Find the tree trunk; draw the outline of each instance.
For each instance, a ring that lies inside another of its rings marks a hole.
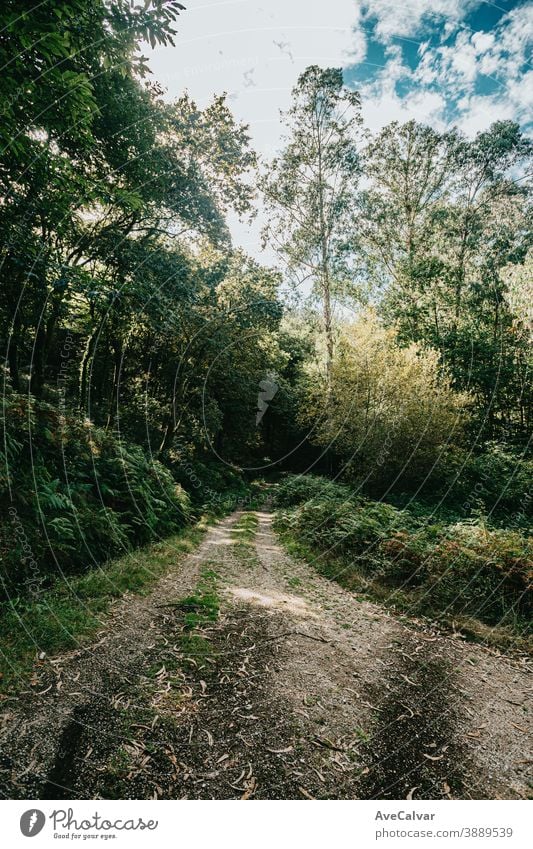
[[[94,330],[89,336],[84,350],[80,365],[79,378],[79,395],[78,404],[80,412],[84,412],[88,401],[89,378],[88,377],[90,367],[94,352],[94,348],[96,339],[96,335],[100,328]]]
[[[326,342],[326,381],[328,396],[331,392],[332,372],[332,367],[334,348],[331,308],[331,295],[330,291],[329,280],[326,280],[323,285],[323,307],[324,327]]]
[[[8,343],[8,350],[7,354],[9,371],[12,386],[15,392],[20,392],[20,382],[18,360],[18,356],[21,331],[21,322],[16,313],[15,313],[12,326],[12,331]]]
[[[113,378],[109,403],[108,415],[106,425],[106,429],[110,429],[113,425],[115,421],[115,412],[118,405],[120,381],[121,375],[123,355],[123,348],[120,340],[116,339],[111,341],[111,345],[113,352]]]
[[[45,345],[45,330],[42,315],[36,331],[35,341],[33,349],[30,376],[30,391],[37,398],[41,397],[44,385],[44,367]]]

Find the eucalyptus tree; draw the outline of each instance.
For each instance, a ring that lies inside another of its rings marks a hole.
[[[292,92],[292,106],[283,116],[288,131],[286,146],[271,164],[262,182],[262,186],[269,217],[264,232],[264,241],[272,243],[297,285],[311,282],[313,294],[321,300],[326,352],[326,379],[329,387],[334,349],[332,302],[335,295],[345,291],[353,281],[351,263],[350,220],[360,169],[358,146],[361,122],[359,94],[345,87],[341,69],[310,66],[299,78]]]
[[[513,122],[498,122],[471,141],[454,132],[441,133],[412,121],[402,126],[395,123],[383,129],[365,149],[365,171],[370,182],[362,194],[355,227],[362,228],[368,270],[382,284],[381,314],[397,325],[402,341],[423,341],[440,350],[458,389],[470,389],[478,401],[479,421],[487,421],[491,433],[514,418],[522,421],[525,357],[523,336],[514,333],[505,295],[507,285],[501,271],[506,264],[522,262],[530,240],[527,166],[532,147]]]
[[[442,133],[411,120],[403,125],[393,122],[382,129],[366,146],[363,156],[367,186],[359,195],[353,226],[363,235],[363,248],[368,272],[386,292],[387,301],[393,310],[401,311],[410,333],[416,338],[421,321],[434,320],[435,304],[421,302],[420,291],[426,281],[440,272],[441,268],[434,248],[439,219],[451,195],[451,178],[459,139],[455,133]]]

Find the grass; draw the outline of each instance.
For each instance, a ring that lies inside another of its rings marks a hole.
[[[233,526],[231,533],[237,547],[250,547],[254,542],[259,521],[255,512],[245,512]]]
[[[275,501],[282,507],[275,522],[288,545],[293,546],[323,574],[352,591],[381,602],[407,615],[424,615],[464,632],[474,639],[511,647],[526,647],[533,601],[533,539],[518,530],[490,527],[484,515],[449,523],[435,520],[433,513],[425,514],[420,504],[416,510],[399,509],[388,503],[372,501],[354,493],[330,480],[311,476],[287,476],[279,486]]]
[[[212,568],[203,568],[199,582],[194,595],[186,597],[176,603],[176,608],[185,612],[183,632],[179,640],[179,645],[182,652],[185,665],[201,667],[213,653],[210,641],[201,633],[194,632],[216,621],[219,614],[220,602],[216,586],[217,573]]]
[[[219,612],[219,601],[216,591],[216,572],[210,569],[203,569],[196,593],[186,597],[176,602],[170,602],[169,605],[185,613],[184,622],[184,629],[187,631],[216,620]]]
[[[301,581],[298,577],[294,576],[290,576],[287,581],[288,585],[292,588],[296,588],[300,586],[301,586]]]
[[[490,626],[471,616],[446,613],[429,603],[424,597],[422,588],[391,589],[391,585],[376,579],[370,579],[354,568],[353,562],[345,558],[326,555],[298,539],[287,529],[277,523],[276,530],[285,549],[289,554],[310,564],[323,576],[335,581],[354,594],[356,598],[382,604],[409,617],[416,616],[424,616],[436,622],[441,626],[454,632],[460,632],[468,640],[500,649],[518,651],[531,651],[531,640],[526,636],[521,636],[518,630],[518,625],[500,625]]]
[[[231,536],[234,542],[234,549],[240,559],[250,566],[252,566],[257,563],[257,555],[255,549],[255,538],[259,522],[258,518],[255,512],[245,512],[233,526],[231,530]]]
[[[91,639],[102,625],[102,618],[113,600],[128,592],[144,595],[176,562],[176,558],[187,554],[197,548],[214,516],[204,516],[194,525],[184,528],[179,534],[164,541],[152,544],[92,570],[83,575],[57,581],[35,599],[14,599],[1,605],[0,628],[0,695],[27,685],[35,662],[41,654],[50,655],[75,648]]]

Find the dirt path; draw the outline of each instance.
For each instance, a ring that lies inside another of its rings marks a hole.
[[[254,543],[236,513],[212,529],[197,552],[171,570],[148,597],[127,597],[117,603],[93,646],[52,660],[42,672],[39,690],[8,704],[3,716],[1,775],[5,796],[25,798],[519,798],[528,795],[527,773],[532,761],[527,752],[531,679],[523,662],[443,635],[426,623],[401,619],[377,605],[362,602],[283,552],[271,528],[272,515],[262,511]]]

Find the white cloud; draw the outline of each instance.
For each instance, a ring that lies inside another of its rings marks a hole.
[[[478,71],[487,76],[499,79],[504,83],[521,75],[523,67],[529,57],[529,51],[533,38],[533,2],[515,8],[501,18],[495,33],[474,33],[470,39],[479,58]]]
[[[363,113],[366,126],[373,131],[378,130],[393,121],[403,123],[412,119],[443,129],[445,125],[443,116],[445,107],[445,99],[440,93],[433,91],[415,91],[402,99],[393,91],[384,91],[379,97],[368,99],[363,106]]]
[[[473,137],[479,132],[486,129],[493,123],[500,120],[512,120],[515,116],[515,110],[512,103],[492,95],[478,96],[463,99],[460,103],[462,109],[457,122],[458,128],[469,137]]]
[[[475,47],[464,33],[460,33],[457,38],[454,46],[451,50],[450,61],[451,66],[462,80],[467,83],[473,82],[477,75],[477,52]]]
[[[492,52],[482,56],[479,63],[479,72],[485,76],[492,77],[496,75],[500,66],[500,58]]]
[[[363,0],[361,7],[365,18],[376,21],[376,35],[385,41],[394,36],[401,36],[405,37],[417,34],[423,23],[446,20],[446,25],[453,28],[467,14],[471,7],[478,4],[479,0]]]
[[[525,121],[531,121],[533,113],[533,70],[530,70],[519,79],[511,81],[507,87],[507,95],[514,107],[516,116]]]
[[[397,55],[387,63],[374,82],[361,87],[363,119],[369,130],[376,131],[392,121],[404,122],[413,118],[418,121],[442,128],[444,127],[444,113],[446,102],[442,94],[438,91],[422,87],[415,87],[408,93],[401,96],[397,90],[397,83],[412,81],[416,78],[410,68],[402,63],[400,57]]]
[[[477,53],[482,54],[491,48],[494,44],[495,39],[493,34],[481,31],[473,33],[471,40]]]
[[[291,90],[299,74],[310,64],[334,67],[354,67],[365,59],[370,28],[385,45],[387,61],[370,82],[360,85],[366,126],[375,131],[394,120],[403,122],[412,118],[444,130],[451,106],[457,106],[460,128],[470,136],[499,119],[529,120],[533,103],[533,71],[524,74],[528,45],[533,37],[533,1],[529,0],[504,15],[492,32],[473,32],[463,24],[468,12],[482,0],[330,0],[326,3],[300,0],[189,0],[186,11],[179,17],[175,48],[144,48],[155,76],[168,90],[168,98],[178,97],[186,88],[202,108],[216,94],[226,91],[235,116],[249,125],[254,147],[267,158],[279,147],[282,130],[278,110],[288,108]],[[235,241],[256,254],[260,220],[249,226],[230,222]],[[419,40],[418,65],[414,71],[403,63],[401,46],[393,37]],[[485,77],[500,82],[502,91],[480,96],[477,85]],[[441,36],[437,47],[428,34]]]
[[[489,125],[494,120],[506,118],[522,121],[530,120],[527,110],[531,105],[531,74],[524,74],[528,48],[533,38],[533,2],[512,10],[502,17],[494,32],[473,32],[465,28],[459,29],[452,42],[424,50],[413,76],[413,85],[421,87],[437,87],[451,105],[456,101],[460,114],[460,123],[463,129],[470,134]],[[486,77],[501,87],[500,92],[483,95],[476,92],[477,85]]]
[[[529,2],[514,8],[501,20],[498,36],[496,42],[496,49],[498,48],[503,52],[507,52],[516,57],[521,63],[527,59],[528,48],[533,40],[533,3]]]
[[[446,93],[447,97],[455,99],[469,92],[473,92],[474,86],[480,72],[480,63],[483,57],[482,49],[485,44],[488,50],[491,41],[476,38],[480,33],[471,34],[468,30],[461,30],[457,34],[453,43],[449,46],[440,46],[432,50],[426,51],[415,72],[415,81],[421,85],[436,84]]]

